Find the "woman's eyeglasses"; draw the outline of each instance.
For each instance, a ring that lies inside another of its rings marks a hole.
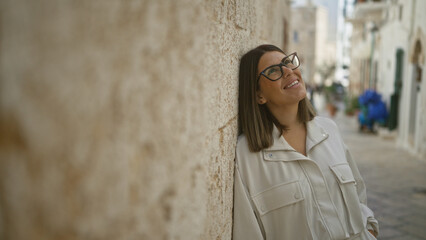
[[[300,65],[300,62],[296,52],[293,53],[283,58],[280,64],[272,65],[263,70],[259,75],[257,80],[258,82],[261,75],[262,75],[272,81],[275,81],[279,79],[283,76],[283,70],[282,68],[283,66],[289,69],[293,70],[297,69]]]

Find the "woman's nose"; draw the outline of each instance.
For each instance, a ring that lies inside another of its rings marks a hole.
[[[284,77],[285,77],[290,74],[293,73],[293,70],[290,68],[283,65],[281,68],[282,68]]]

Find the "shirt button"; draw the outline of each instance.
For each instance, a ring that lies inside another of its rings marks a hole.
[[[325,137],[326,137],[326,134],[321,134]]]
[[[269,154],[269,157],[272,157],[273,155],[274,154]]]
[[[295,200],[296,199],[299,199],[300,198],[300,194],[296,192],[294,195]]]
[[[343,181],[347,179],[343,176],[341,176],[341,178]]]

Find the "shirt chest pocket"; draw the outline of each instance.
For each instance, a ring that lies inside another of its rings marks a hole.
[[[343,184],[352,183],[356,185],[356,182],[352,173],[352,171],[350,167],[347,163],[341,163],[330,167],[337,179],[340,184]]]
[[[351,169],[347,163],[340,163],[330,167],[336,178],[339,184],[339,188],[340,188],[349,221],[350,230],[351,234],[355,234],[360,232],[364,230],[364,228],[361,214],[360,203],[356,187],[356,182]]]
[[[300,184],[298,180],[294,181],[283,183],[272,187],[253,196],[252,195],[252,199],[261,217],[262,216],[274,210],[289,206],[289,205],[297,203],[305,199],[302,192]]]

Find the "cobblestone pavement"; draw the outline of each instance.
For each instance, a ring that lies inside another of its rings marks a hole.
[[[377,239],[384,240],[403,240],[426,239],[426,159],[421,159],[413,155],[396,145],[395,140],[377,135],[368,133],[359,133],[357,121],[355,117],[348,117],[338,114],[334,119],[338,125],[345,141],[358,165],[360,171],[366,183],[368,200],[368,205],[374,212],[376,217],[379,222],[380,233]]]

